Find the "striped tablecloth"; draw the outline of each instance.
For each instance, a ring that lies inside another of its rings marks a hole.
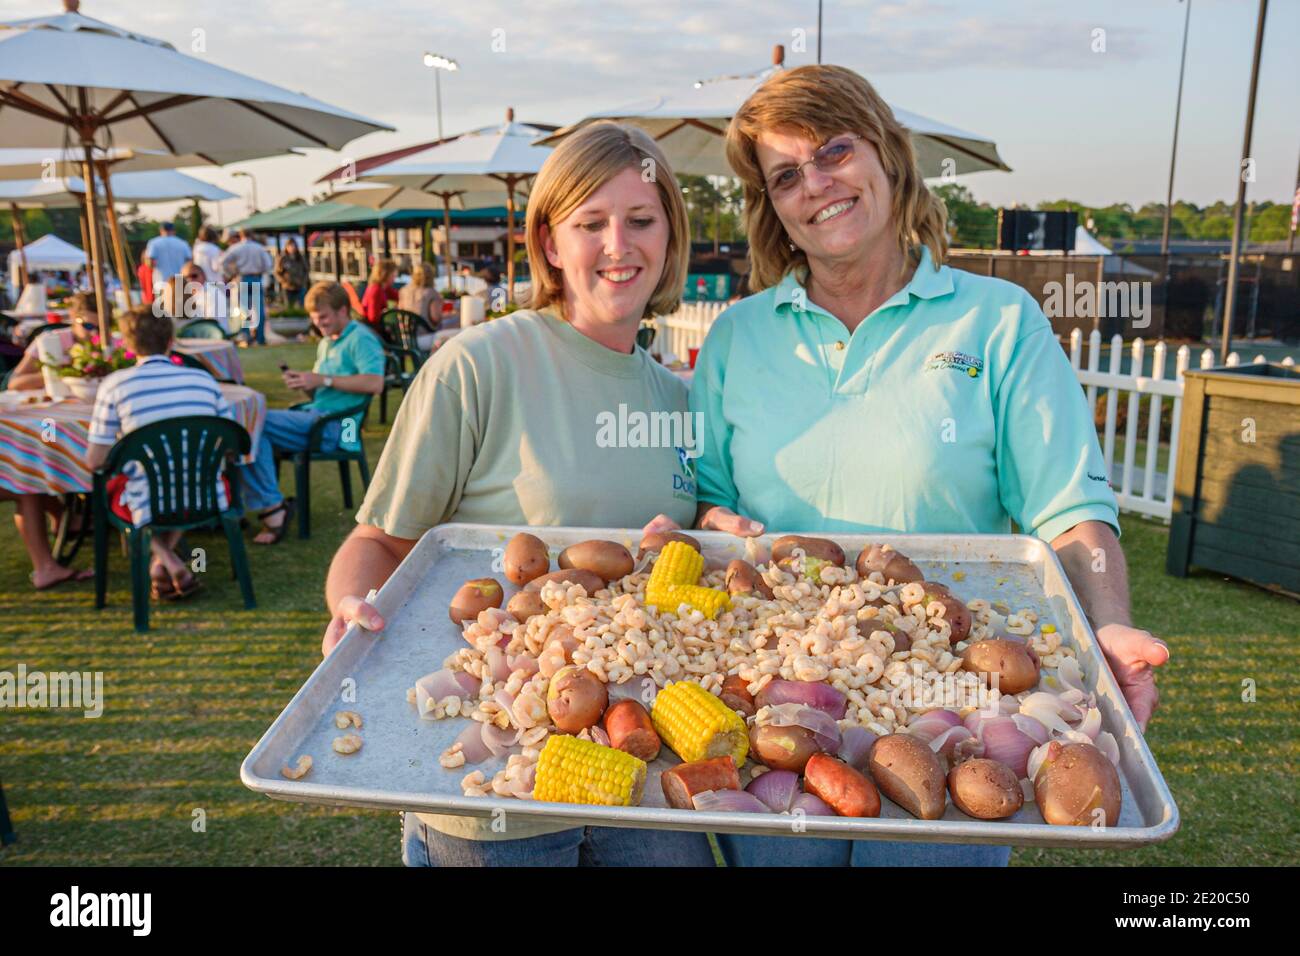
[[[91,490],[92,475],[85,464],[92,405],[74,400],[17,405],[0,404],[0,487],[15,493],[57,494]],[[252,452],[242,463],[254,459],[266,412],[266,396],[245,386],[221,384],[221,389],[240,423],[252,437]],[[3,393],[28,395],[41,393]]]
[[[233,342],[227,340],[179,338],[175,340],[174,350],[198,358],[218,380],[225,380],[243,384],[244,379],[237,349]]]

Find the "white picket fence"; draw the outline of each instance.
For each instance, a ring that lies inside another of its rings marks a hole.
[[[1082,332],[1076,329],[1071,333],[1067,352],[1079,383],[1085,387],[1089,409],[1095,421],[1099,393],[1106,394],[1106,414],[1100,437],[1108,476],[1122,509],[1166,520],[1171,517],[1183,391],[1183,374],[1190,365],[1193,351],[1185,344],[1175,351],[1173,370],[1167,371],[1167,345],[1161,340],[1153,345],[1151,374],[1144,376],[1146,343],[1139,338],[1129,345],[1130,364],[1128,373],[1121,373],[1125,349],[1121,335],[1112,337],[1106,371],[1101,371],[1102,343],[1100,332],[1094,331],[1088,336],[1086,359]],[[659,332],[653,347],[669,362],[673,357],[686,361],[691,348],[699,348],[714,320],[726,306],[722,303],[685,303],[676,314],[658,319]],[[1128,404],[1121,463],[1115,461],[1119,401]],[[1197,360],[1200,368],[1210,368],[1217,364],[1215,351],[1207,348],[1201,351]],[[1174,402],[1170,429],[1162,428],[1163,401]],[[1166,472],[1159,471],[1159,455],[1163,442],[1168,448]],[[1144,436],[1139,433],[1139,418],[1144,401],[1148,412]],[[1140,466],[1137,460],[1138,444],[1145,437],[1145,456]],[[1242,359],[1234,351],[1227,360],[1227,366],[1238,366]],[[1262,354],[1252,359],[1255,364],[1267,362]],[[1282,364],[1293,365],[1290,356]]]
[[[1171,517],[1184,384],[1183,375],[1191,363],[1192,350],[1184,344],[1175,352],[1173,374],[1166,374],[1167,346],[1162,340],[1153,345],[1150,375],[1143,375],[1146,344],[1140,338],[1130,343],[1130,372],[1121,375],[1125,347],[1120,335],[1111,338],[1107,372],[1100,371],[1102,353],[1100,332],[1090,332],[1085,362],[1082,331],[1076,329],[1070,334],[1068,354],[1077,378],[1084,387],[1089,408],[1095,420],[1099,391],[1106,393],[1106,414],[1100,437],[1106,468],[1121,508],[1166,520]],[[1127,413],[1121,464],[1114,461],[1120,392],[1126,393]],[[1146,403],[1145,458],[1138,468],[1139,417],[1144,397]],[[1216,366],[1216,353],[1209,348],[1202,350],[1198,359],[1200,369]],[[1170,429],[1162,429],[1162,411],[1165,398],[1173,402]],[[1158,460],[1162,442],[1168,445],[1167,467],[1164,473],[1159,472]],[[1238,366],[1242,360],[1236,352],[1229,354],[1227,366]],[[1252,363],[1266,363],[1265,357],[1257,354]],[[1294,364],[1289,356],[1282,363]]]

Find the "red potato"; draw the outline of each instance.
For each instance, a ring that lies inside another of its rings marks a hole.
[[[842,547],[835,542],[825,538],[794,535],[785,535],[772,543],[772,560],[780,566],[786,569],[794,549],[800,549],[804,551],[806,559],[826,562],[839,567],[845,567],[846,557]]]
[[[565,666],[572,663],[572,654],[580,645],[570,625],[561,624],[556,626],[550,631],[545,645],[538,659],[540,673],[548,679]]]
[[[449,607],[449,616],[453,623],[461,625],[463,621],[475,619],[484,609],[501,607],[505,592],[499,582],[491,578],[481,578],[466,581],[452,598]]]
[[[879,791],[871,780],[841,760],[820,752],[809,759],[804,769],[804,790],[818,797],[835,811],[837,815],[856,817],[879,817],[881,806]]]
[[[947,777],[939,757],[921,739],[902,733],[896,733],[879,738],[871,747],[868,766],[871,776],[878,788],[884,795],[917,818],[928,820],[941,819],[947,805]]]
[[[720,699],[734,710],[739,712],[746,717],[754,716],[756,706],[754,698],[749,692],[747,682],[737,675],[730,675],[725,679],[720,691]]]
[[[866,578],[871,572],[881,572],[887,584],[891,580],[899,584],[924,581],[923,573],[907,556],[895,550],[889,545],[874,544],[862,550],[856,562],[856,569],[860,577]]]
[[[773,593],[771,588],[753,565],[742,559],[734,559],[727,565],[725,575],[725,587],[730,594],[755,594],[767,600],[773,599]]]
[[[750,729],[750,753],[757,760],[773,770],[786,770],[801,774],[810,757],[822,750],[813,731],[798,725],[779,726],[774,724],[760,725],[755,722]]]
[[[517,585],[522,586],[548,571],[550,566],[549,553],[546,544],[539,538],[529,533],[521,532],[513,537],[507,545],[504,554],[504,568],[507,579]]]
[[[638,550],[638,559],[648,552],[660,552],[669,541],[679,541],[688,545],[697,551],[702,553],[702,549],[698,540],[691,536],[678,531],[667,531],[650,533],[643,537]]]
[[[925,596],[921,601],[927,608],[933,601],[940,601],[945,607],[944,619],[949,622],[951,630],[950,639],[953,644],[964,641],[969,634],[972,622],[972,615],[966,605],[949,591],[946,586],[937,582],[923,582]]]
[[[886,620],[878,617],[867,619],[859,624],[859,633],[869,636],[874,630],[882,630],[890,634],[894,640],[894,653],[910,650],[911,645],[910,636]]]
[[[533,616],[546,613],[549,609],[544,603],[536,592],[520,591],[511,597],[506,606],[506,610],[520,623],[526,623],[529,618]]]
[[[591,672],[575,665],[569,665],[556,672],[550,679],[547,692],[547,710],[552,721],[558,729],[566,733],[575,734],[599,722],[608,704],[608,692],[605,684]]]
[[[592,539],[569,546],[560,553],[558,563],[561,569],[577,568],[596,574],[606,582],[619,579],[632,572],[634,565],[632,555],[620,544],[614,542]]]
[[[606,710],[603,720],[603,727],[613,748],[630,754],[647,762],[655,761],[661,749],[661,740],[654,728],[650,715],[638,700],[624,699],[613,704]]]
[[[694,810],[694,796],[705,791],[741,790],[739,775],[732,756],[724,756],[678,765],[661,773],[661,783],[665,797],[672,808]]]

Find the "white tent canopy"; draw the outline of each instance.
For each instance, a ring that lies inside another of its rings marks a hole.
[[[659,142],[675,172],[697,175],[734,176],[724,154],[724,135],[732,115],[761,84],[784,68],[776,65],[754,74],[699,82],[681,93],[653,98],[593,114],[544,138],[541,142],[552,145],[584,126],[600,120],[614,120],[640,126]],[[893,106],[895,118],[909,130],[923,176],[930,178],[945,175],[945,161],[950,159],[952,175],[993,169],[1009,171],[992,140]]]
[[[47,234],[24,247],[23,254],[26,258],[27,268],[31,271],[75,271],[85,267],[88,259],[84,251],[53,234]],[[20,258],[20,252],[16,249],[9,253],[9,264],[11,272],[16,268]]]
[[[238,197],[224,189],[174,170],[162,170],[116,174],[111,177],[115,202],[122,203],[150,203],[185,200],[219,201]],[[81,178],[73,176],[63,180],[0,180],[0,205],[14,204],[21,208],[65,208],[78,207],[84,204],[85,184]],[[103,184],[97,182],[99,196],[104,197]]]
[[[1111,255],[1112,251],[1098,240],[1083,226],[1077,226],[1073,253],[1077,255]]]

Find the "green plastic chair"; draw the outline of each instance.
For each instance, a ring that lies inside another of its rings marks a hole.
[[[225,332],[220,324],[214,320],[202,318],[193,320],[178,329],[176,333],[176,338],[187,338],[217,340],[226,340],[232,336]]]
[[[381,316],[378,330],[366,325],[373,332],[378,331],[385,355],[384,388],[380,395],[380,423],[387,423],[388,390],[395,388],[401,389],[403,397],[429,353],[419,349],[417,337],[420,333],[435,331],[420,316],[407,310],[393,309],[385,311]]]
[[[96,609],[106,605],[109,527],[116,528],[126,535],[131,571],[135,631],[148,631],[150,588],[150,542],[153,531],[189,530],[219,521],[224,529],[230,550],[234,577],[238,580],[246,610],[256,606],[249,567],[239,523],[238,481],[230,481],[232,499],[224,512],[218,508],[217,486],[226,457],[248,454],[252,439],[240,424],[218,416],[191,416],[160,420],[123,436],[111,449],[105,465],[93,475],[93,491]],[[139,529],[113,514],[109,507],[107,480],[122,472],[128,461],[140,461],[149,485],[152,521]]]
[[[309,430],[307,451],[289,452],[277,456],[277,469],[285,459],[293,459],[295,475],[295,492],[297,499],[298,537],[307,540],[311,534],[310,467],[313,461],[337,461],[345,508],[353,508],[353,499],[349,463],[356,461],[364,489],[368,489],[370,472],[362,438],[362,429],[371,401],[371,396],[365,396],[364,400],[349,408],[321,416]],[[333,451],[323,451],[321,447],[325,426],[334,421],[342,422],[340,443]],[[355,440],[345,444],[342,439],[351,430]],[[301,409],[310,404],[305,402],[289,407],[293,409]],[[349,429],[348,421],[354,426]]]

